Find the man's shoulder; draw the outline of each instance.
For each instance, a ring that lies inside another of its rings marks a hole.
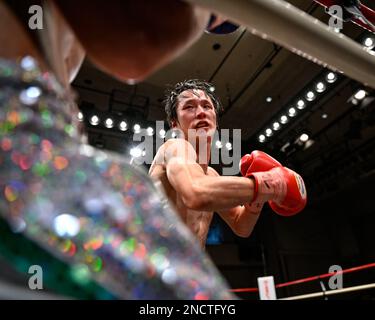
[[[177,139],[171,139],[165,142],[159,149],[155,158],[158,158],[158,160],[163,159],[164,163],[168,163],[172,159],[178,158],[178,159],[189,162],[191,161],[195,163],[196,161],[196,152],[191,143],[184,139],[175,138]]]
[[[183,154],[182,150],[190,149],[192,148],[191,144],[187,141],[184,139],[175,138],[177,139],[170,139],[166,141],[161,145],[157,151],[153,162],[159,164],[164,164],[165,162],[166,157],[177,156]]]
[[[166,141],[159,147],[159,148],[156,153],[156,157],[158,154],[162,154],[164,155],[166,151],[176,147],[179,146],[184,145],[186,142],[186,140],[182,139],[170,139]]]
[[[213,176],[220,176],[220,174],[213,168],[209,166],[208,167],[207,172],[208,170],[208,175]]]

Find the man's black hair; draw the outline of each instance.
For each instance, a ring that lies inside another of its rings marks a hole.
[[[222,110],[222,106],[218,98],[214,94],[215,88],[212,84],[207,82],[203,80],[195,79],[190,79],[179,82],[172,87],[166,90],[164,104],[165,102],[165,111],[167,115],[167,120],[170,127],[173,120],[177,120],[177,109],[178,97],[183,91],[187,90],[191,90],[195,89],[204,91],[211,99],[216,113],[217,120]]]

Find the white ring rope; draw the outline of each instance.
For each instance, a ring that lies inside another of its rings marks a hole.
[[[363,290],[372,289],[370,288],[375,288],[375,283],[371,283],[371,284],[360,285],[346,288],[333,290],[329,290],[324,292],[320,292],[301,295],[284,298],[278,299],[279,300],[299,300],[313,298],[322,297],[332,295],[340,294],[349,292],[353,292]]]
[[[252,33],[265,39],[270,40],[314,62],[338,71],[364,84],[375,88],[375,56],[362,46],[351,39],[340,33],[336,33],[327,25],[283,0],[186,0],[190,2],[202,6],[219,15],[227,17],[234,22],[247,27]]]

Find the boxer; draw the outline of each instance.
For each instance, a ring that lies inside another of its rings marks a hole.
[[[176,84],[167,94],[165,108],[170,127],[180,131],[182,138],[167,140],[158,150],[149,171],[150,176],[160,182],[168,198],[184,222],[197,237],[202,247],[204,246],[214,211],[218,213],[222,218],[238,236],[249,237],[257,221],[264,203],[269,201],[274,211],[282,215],[292,215],[298,213],[305,207],[307,198],[304,184],[302,178],[298,174],[283,166],[270,156],[258,151],[243,157],[239,166],[243,177],[220,176],[209,164],[212,138],[217,126],[217,119],[220,108],[220,102],[211,91],[212,84],[198,80],[187,80]]]

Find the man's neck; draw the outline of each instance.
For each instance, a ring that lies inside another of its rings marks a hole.
[[[197,161],[200,166],[201,166],[205,173],[207,172],[208,164],[210,160],[211,154],[211,142],[209,141],[199,141],[199,139],[198,138],[195,142],[195,146],[194,144],[193,146],[195,149],[197,157]]]

